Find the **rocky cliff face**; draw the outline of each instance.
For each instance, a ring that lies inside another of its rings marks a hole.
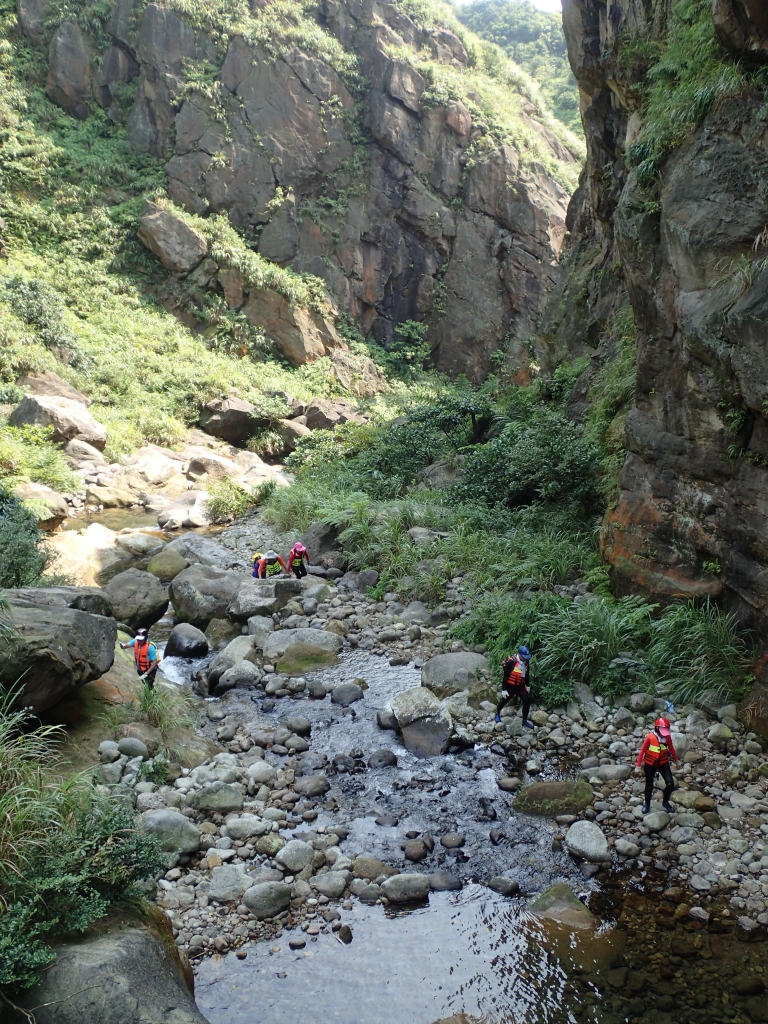
[[[578,165],[530,100],[511,92],[514,128],[493,121],[478,90],[477,59],[452,30],[420,24],[395,3],[378,0],[326,0],[320,9],[306,9],[301,30],[291,22],[290,4],[254,5],[252,14],[221,33],[160,4],[116,0],[98,32],[86,32],[74,21],[63,21],[50,35],[47,95],[77,118],[87,118],[97,103],[126,124],[132,146],[166,161],[168,191],[175,204],[203,217],[222,212],[267,261],[323,279],[337,314],[347,314],[364,334],[389,347],[398,324],[410,320],[426,323],[437,367],[479,381],[489,370],[491,354],[507,345],[512,361],[528,363],[527,345],[558,272],[557,259],[564,235],[568,195],[563,186]],[[216,292],[268,335],[285,316],[273,293],[245,289],[237,274],[205,261],[194,272],[193,288]],[[19,0],[19,20],[31,40],[44,39],[45,0]],[[324,345],[294,361],[323,355]],[[178,294],[178,273],[169,290]]]
[[[586,170],[567,217],[574,239],[569,253],[570,275],[547,310],[548,351],[593,352],[598,364],[604,353],[598,346],[612,313],[630,298],[638,342],[636,395],[626,420],[626,459],[621,476],[618,503],[604,521],[604,549],[620,591],[640,589],[657,597],[716,598],[765,636],[768,583],[768,354],[765,325],[768,314],[768,281],[763,260],[768,209],[768,167],[764,96],[756,87],[719,101],[664,162],[658,182],[650,189],[627,164],[627,149],[645,131],[638,87],[643,68],[628,71],[620,51],[629,39],[652,45],[663,43],[675,5],[664,0],[651,3],[564,0],[564,18],[570,59],[579,84],[588,149]],[[742,0],[714,0],[714,28],[733,59],[740,58],[746,67],[765,58],[768,31],[761,5]]]

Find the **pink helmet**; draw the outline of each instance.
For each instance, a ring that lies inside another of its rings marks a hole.
[[[307,550],[305,546],[300,542],[296,542],[293,549],[300,553],[305,552]]]

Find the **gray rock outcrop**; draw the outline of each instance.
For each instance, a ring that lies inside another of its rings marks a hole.
[[[16,999],[20,1006],[33,1008],[36,1024],[82,1024],[86,1021],[102,1024],[126,1024],[139,1021],[146,1024],[206,1024],[206,1020],[196,1007],[192,992],[192,975],[188,963],[181,962],[169,929],[163,935],[157,930],[130,922],[109,930],[104,934],[91,934],[76,941],[59,944],[56,948],[57,960],[43,972],[43,980]],[[20,1024],[23,1019],[20,1014],[16,1019]]]
[[[119,622],[124,623],[134,629],[151,626],[165,614],[169,604],[168,591],[155,575],[135,568],[131,568],[114,576],[106,585],[104,589],[112,606],[114,616]]]
[[[11,617],[18,634],[11,642],[0,663],[0,683],[9,688],[21,685],[20,702],[29,707],[37,714],[51,707],[78,687],[103,675],[113,664],[117,630],[114,618],[81,610],[67,605],[62,598],[44,591],[39,596],[32,588],[22,591],[6,591]],[[73,600],[86,597],[77,593]]]
[[[243,579],[243,574],[227,570],[216,569],[210,566],[191,565],[176,576],[170,584],[169,595],[177,618],[203,630],[213,618],[225,618],[228,608]]]
[[[84,405],[69,398],[28,394],[12,411],[8,419],[9,426],[31,426],[53,428],[51,438],[55,442],[65,443],[73,439],[84,441],[101,451],[105,446],[107,439],[107,429],[96,421]]]

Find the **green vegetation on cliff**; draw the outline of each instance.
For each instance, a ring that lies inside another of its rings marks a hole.
[[[577,135],[582,134],[577,86],[568,62],[561,15],[539,11],[527,0],[475,0],[458,8],[457,15],[463,23],[480,37],[497,45],[536,82],[546,103],[560,122]]]

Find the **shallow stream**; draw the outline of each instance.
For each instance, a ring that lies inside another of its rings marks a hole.
[[[363,678],[368,685],[364,699],[347,709],[305,697],[252,701],[249,693],[233,690],[220,701],[226,713],[259,726],[273,726],[295,713],[312,721],[311,752],[350,755],[344,764],[326,766],[335,804],[325,805],[315,822],[284,831],[285,838],[342,824],[349,832],[343,851],[375,856],[404,870],[450,870],[465,882],[462,892],[431,893],[428,905],[398,912],[352,900],[339,909],[354,938],[347,946],[329,931],[310,938],[298,930],[247,947],[245,960],[231,953],[196,962],[197,1001],[212,1024],[306,1024],[329,1021],[345,1024],[427,1024],[449,1018],[453,1024],[549,1024],[553,1022],[733,1022],[768,1021],[768,1009],[760,987],[768,981],[768,944],[739,942],[734,920],[725,908],[708,899],[702,904],[713,915],[708,925],[688,917],[682,893],[665,899],[666,879],[662,872],[602,873],[587,880],[571,857],[559,851],[557,823],[514,813],[511,795],[498,790],[496,779],[511,773],[526,779],[524,766],[484,748],[420,761],[401,746],[395,733],[379,729],[375,713],[396,693],[418,684],[419,672],[362,651],[346,651],[337,666],[313,675],[337,683]],[[595,916],[566,924],[530,913],[532,898],[560,880],[569,882]],[[438,837],[455,830],[466,838],[462,849],[445,851],[438,843],[428,864],[409,868],[401,852],[408,831]],[[500,873],[520,882],[520,897],[506,900],[482,884]],[[167,679],[183,685],[200,665],[169,658],[162,666]],[[397,754],[398,766],[372,770],[365,765],[372,752],[385,747]],[[308,938],[305,949],[289,950],[290,938]],[[542,775],[555,774],[556,766],[542,765]],[[268,751],[266,758],[279,765],[285,761]]]

